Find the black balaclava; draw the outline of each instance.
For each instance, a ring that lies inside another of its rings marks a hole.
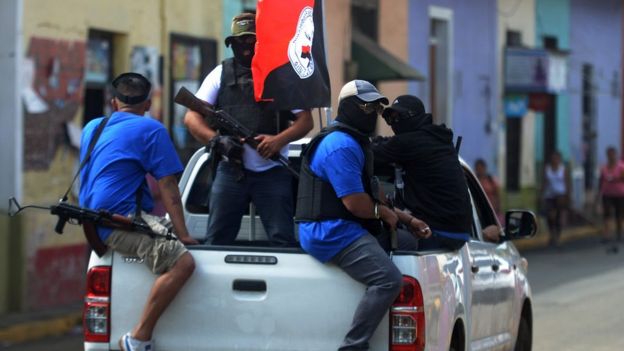
[[[417,114],[408,115],[408,112],[400,112],[401,118],[392,124],[391,128],[396,135],[415,131],[421,128],[426,125],[430,125],[433,123],[432,119],[432,115],[427,113],[422,112]]]
[[[338,108],[336,121],[343,123],[354,128],[368,136],[372,135],[374,133],[378,116],[376,111],[367,114],[358,106],[366,103],[355,96],[350,96],[340,101]]]
[[[251,43],[244,42],[232,41],[231,45],[235,59],[241,65],[245,67],[251,67],[252,59],[254,55],[255,51],[255,42]]]

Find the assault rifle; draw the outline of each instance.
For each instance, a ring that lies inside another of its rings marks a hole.
[[[61,201],[57,204],[48,207],[32,205],[22,207],[13,196],[9,200],[9,215],[14,216],[23,210],[29,208],[33,208],[49,210],[52,215],[58,216],[58,220],[55,228],[55,233],[62,234],[66,223],[82,225],[86,239],[92,248],[96,253],[100,257],[106,253],[107,247],[101,240],[96,230],[96,225],[116,229],[132,232],[137,232],[153,236],[163,236],[162,234],[156,233],[150,228],[150,226],[140,219],[128,217],[118,214],[113,214],[105,210],[94,210],[77,206]],[[165,237],[170,240],[176,240],[169,232]]]
[[[179,104],[202,115],[202,116],[211,118],[217,128],[223,130],[236,137],[243,139],[245,143],[257,150],[259,143],[255,138],[258,134],[241,124],[225,111],[212,109],[207,103],[197,98],[186,88],[182,87],[175,96],[174,101]],[[279,162],[285,167],[297,178],[300,177],[298,173],[290,164],[287,158],[278,153],[273,156],[269,159]]]

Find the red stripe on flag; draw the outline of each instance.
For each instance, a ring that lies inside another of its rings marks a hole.
[[[260,101],[263,93],[265,80],[271,71],[289,62],[288,53],[288,49],[289,43],[296,33],[299,17],[303,9],[308,6],[314,8],[315,0],[259,0],[257,4],[256,25],[256,36],[257,38],[254,57],[252,63],[252,73],[254,81],[254,93],[256,101]],[[308,46],[308,53],[310,49]]]

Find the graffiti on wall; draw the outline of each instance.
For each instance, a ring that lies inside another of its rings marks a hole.
[[[87,264],[87,247],[83,244],[77,244],[75,245],[38,249],[32,265],[34,269],[29,274],[28,303],[30,308],[37,309],[74,304],[82,300],[85,283],[85,272]]]
[[[25,108],[24,115],[24,170],[48,170],[58,147],[68,143],[66,123],[74,119],[76,113],[82,102],[82,89],[84,73],[86,47],[84,42],[31,37],[26,56],[24,78],[25,86],[22,92],[22,99]]]

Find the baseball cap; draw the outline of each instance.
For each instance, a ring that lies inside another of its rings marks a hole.
[[[127,72],[121,74],[114,79],[111,84],[113,88],[112,91],[114,97],[126,104],[132,105],[140,103],[148,99],[151,91],[151,84],[148,79],[139,73],[131,72]],[[119,91],[118,86],[123,83],[125,85],[134,86],[137,91],[143,91],[138,95],[127,95]]]
[[[339,101],[341,101],[345,98],[355,96],[364,101],[367,102],[381,101],[384,104],[388,104],[389,102],[387,98],[381,94],[374,85],[367,81],[361,80],[352,80],[344,85],[341,90],[339,96]]]
[[[400,114],[408,114],[411,116],[417,116],[425,113],[424,103],[418,97],[411,95],[401,95],[394,100],[391,106],[387,107],[382,114],[383,117],[386,118],[390,116],[393,112],[397,112]]]
[[[231,35],[225,38],[225,45],[229,46],[233,38],[245,35],[256,35],[256,31],[255,14],[251,13],[241,13],[233,18],[231,26]]]

